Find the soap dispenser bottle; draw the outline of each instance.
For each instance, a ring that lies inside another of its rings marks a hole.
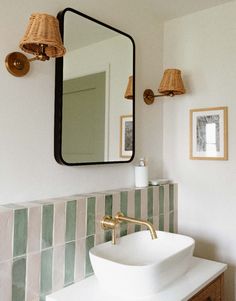
[[[148,167],[144,158],[140,158],[138,166],[135,166],[135,186],[138,187],[142,188],[143,187],[147,187],[148,185]]]

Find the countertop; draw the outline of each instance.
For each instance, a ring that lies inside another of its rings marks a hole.
[[[167,286],[161,291],[154,295],[139,299],[138,301],[186,301],[193,296],[213,280],[225,271],[228,265],[221,263],[199,258],[193,257],[190,269],[181,277]],[[125,291],[124,294],[124,298],[112,296],[101,290],[95,276],[92,276],[81,281],[54,293],[46,297],[46,301],[68,301],[66,300],[75,301],[102,301],[106,300],[121,301],[133,301],[138,299],[125,299]],[[119,288],[119,284],[117,284],[117,288]]]

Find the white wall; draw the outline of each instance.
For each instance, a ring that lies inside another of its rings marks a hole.
[[[179,232],[187,234],[196,239],[196,255],[229,263],[229,268],[226,274],[226,300],[231,301],[235,300],[236,252],[236,215],[236,125],[235,121],[236,111],[235,91],[236,67],[236,24],[235,20],[236,2],[227,4],[167,22],[164,31],[164,67],[178,67],[183,71],[187,94],[164,102],[164,127],[163,140],[164,176],[174,179],[179,185]],[[229,112],[229,161],[209,161],[189,160],[189,108],[228,106]]]
[[[0,38],[1,42],[0,53],[0,59],[2,63],[0,70],[0,139],[1,143],[0,150],[1,165],[0,170],[0,203],[24,201],[78,193],[83,193],[129,186],[133,184],[133,164],[102,166],[72,167],[61,166],[56,163],[53,156],[54,97],[54,60],[47,62],[35,62],[31,64],[31,72],[23,78],[16,78],[9,74],[5,68],[3,63],[8,52],[19,50],[18,43],[24,32],[31,12],[45,12],[55,15],[67,6],[77,9],[124,31],[134,37],[136,43],[137,85],[137,97],[136,101],[137,111],[137,156],[148,156],[153,164],[152,173],[161,174],[162,150],[161,140],[162,132],[161,105],[156,104],[150,111],[142,102],[142,91],[149,85],[154,85],[159,79],[161,72],[162,42],[162,27],[157,25],[155,19],[144,4],[143,10],[135,9],[135,1],[100,0],[99,5],[97,0],[70,0],[66,2],[62,0],[43,0],[38,2],[26,0],[19,1],[9,0],[3,0],[1,4],[0,17]],[[153,136],[155,143],[150,143]]]

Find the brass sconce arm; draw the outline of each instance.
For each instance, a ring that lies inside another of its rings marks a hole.
[[[154,95],[154,92],[150,89],[146,89],[143,94],[143,98],[145,103],[148,105],[152,104],[153,103],[155,98],[157,97],[161,97],[168,96],[173,97],[175,93],[171,92],[167,94],[160,94]]]
[[[22,50],[35,56],[29,59],[22,53],[18,52],[13,52],[7,55],[5,60],[5,64],[8,71],[13,75],[17,77],[21,77],[28,73],[30,66],[30,62],[37,60],[42,61],[46,61],[50,59],[50,57],[56,58],[57,57],[62,57],[66,51],[63,45],[60,33],[58,20],[53,16],[43,13],[37,13],[31,15],[28,26],[26,32],[19,45]]]
[[[180,95],[185,93],[185,90],[183,82],[181,76],[181,71],[177,69],[166,69],[164,73],[162,80],[158,89],[158,91],[162,94],[154,95],[154,92],[150,89],[146,89],[143,94],[143,98],[145,103],[149,105],[153,103],[155,98],[157,97],[161,97],[166,96],[172,97],[176,95]]]

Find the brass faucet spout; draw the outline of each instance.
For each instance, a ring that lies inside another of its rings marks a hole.
[[[157,237],[156,231],[152,223],[151,223],[147,221],[134,218],[129,217],[124,215],[124,214],[120,212],[116,214],[115,219],[118,222],[126,222],[135,224],[139,225],[143,225],[147,227],[149,229],[152,239],[156,239]]]
[[[156,231],[152,223],[151,223],[147,221],[129,217],[125,216],[124,215],[123,213],[119,212],[114,216],[116,217],[112,218],[111,216],[104,216],[102,220],[101,221],[101,227],[105,230],[112,230],[112,243],[115,244],[116,244],[116,228],[117,224],[124,222],[132,223],[134,224],[147,226],[146,227],[149,229],[152,239],[156,239],[157,237]]]

